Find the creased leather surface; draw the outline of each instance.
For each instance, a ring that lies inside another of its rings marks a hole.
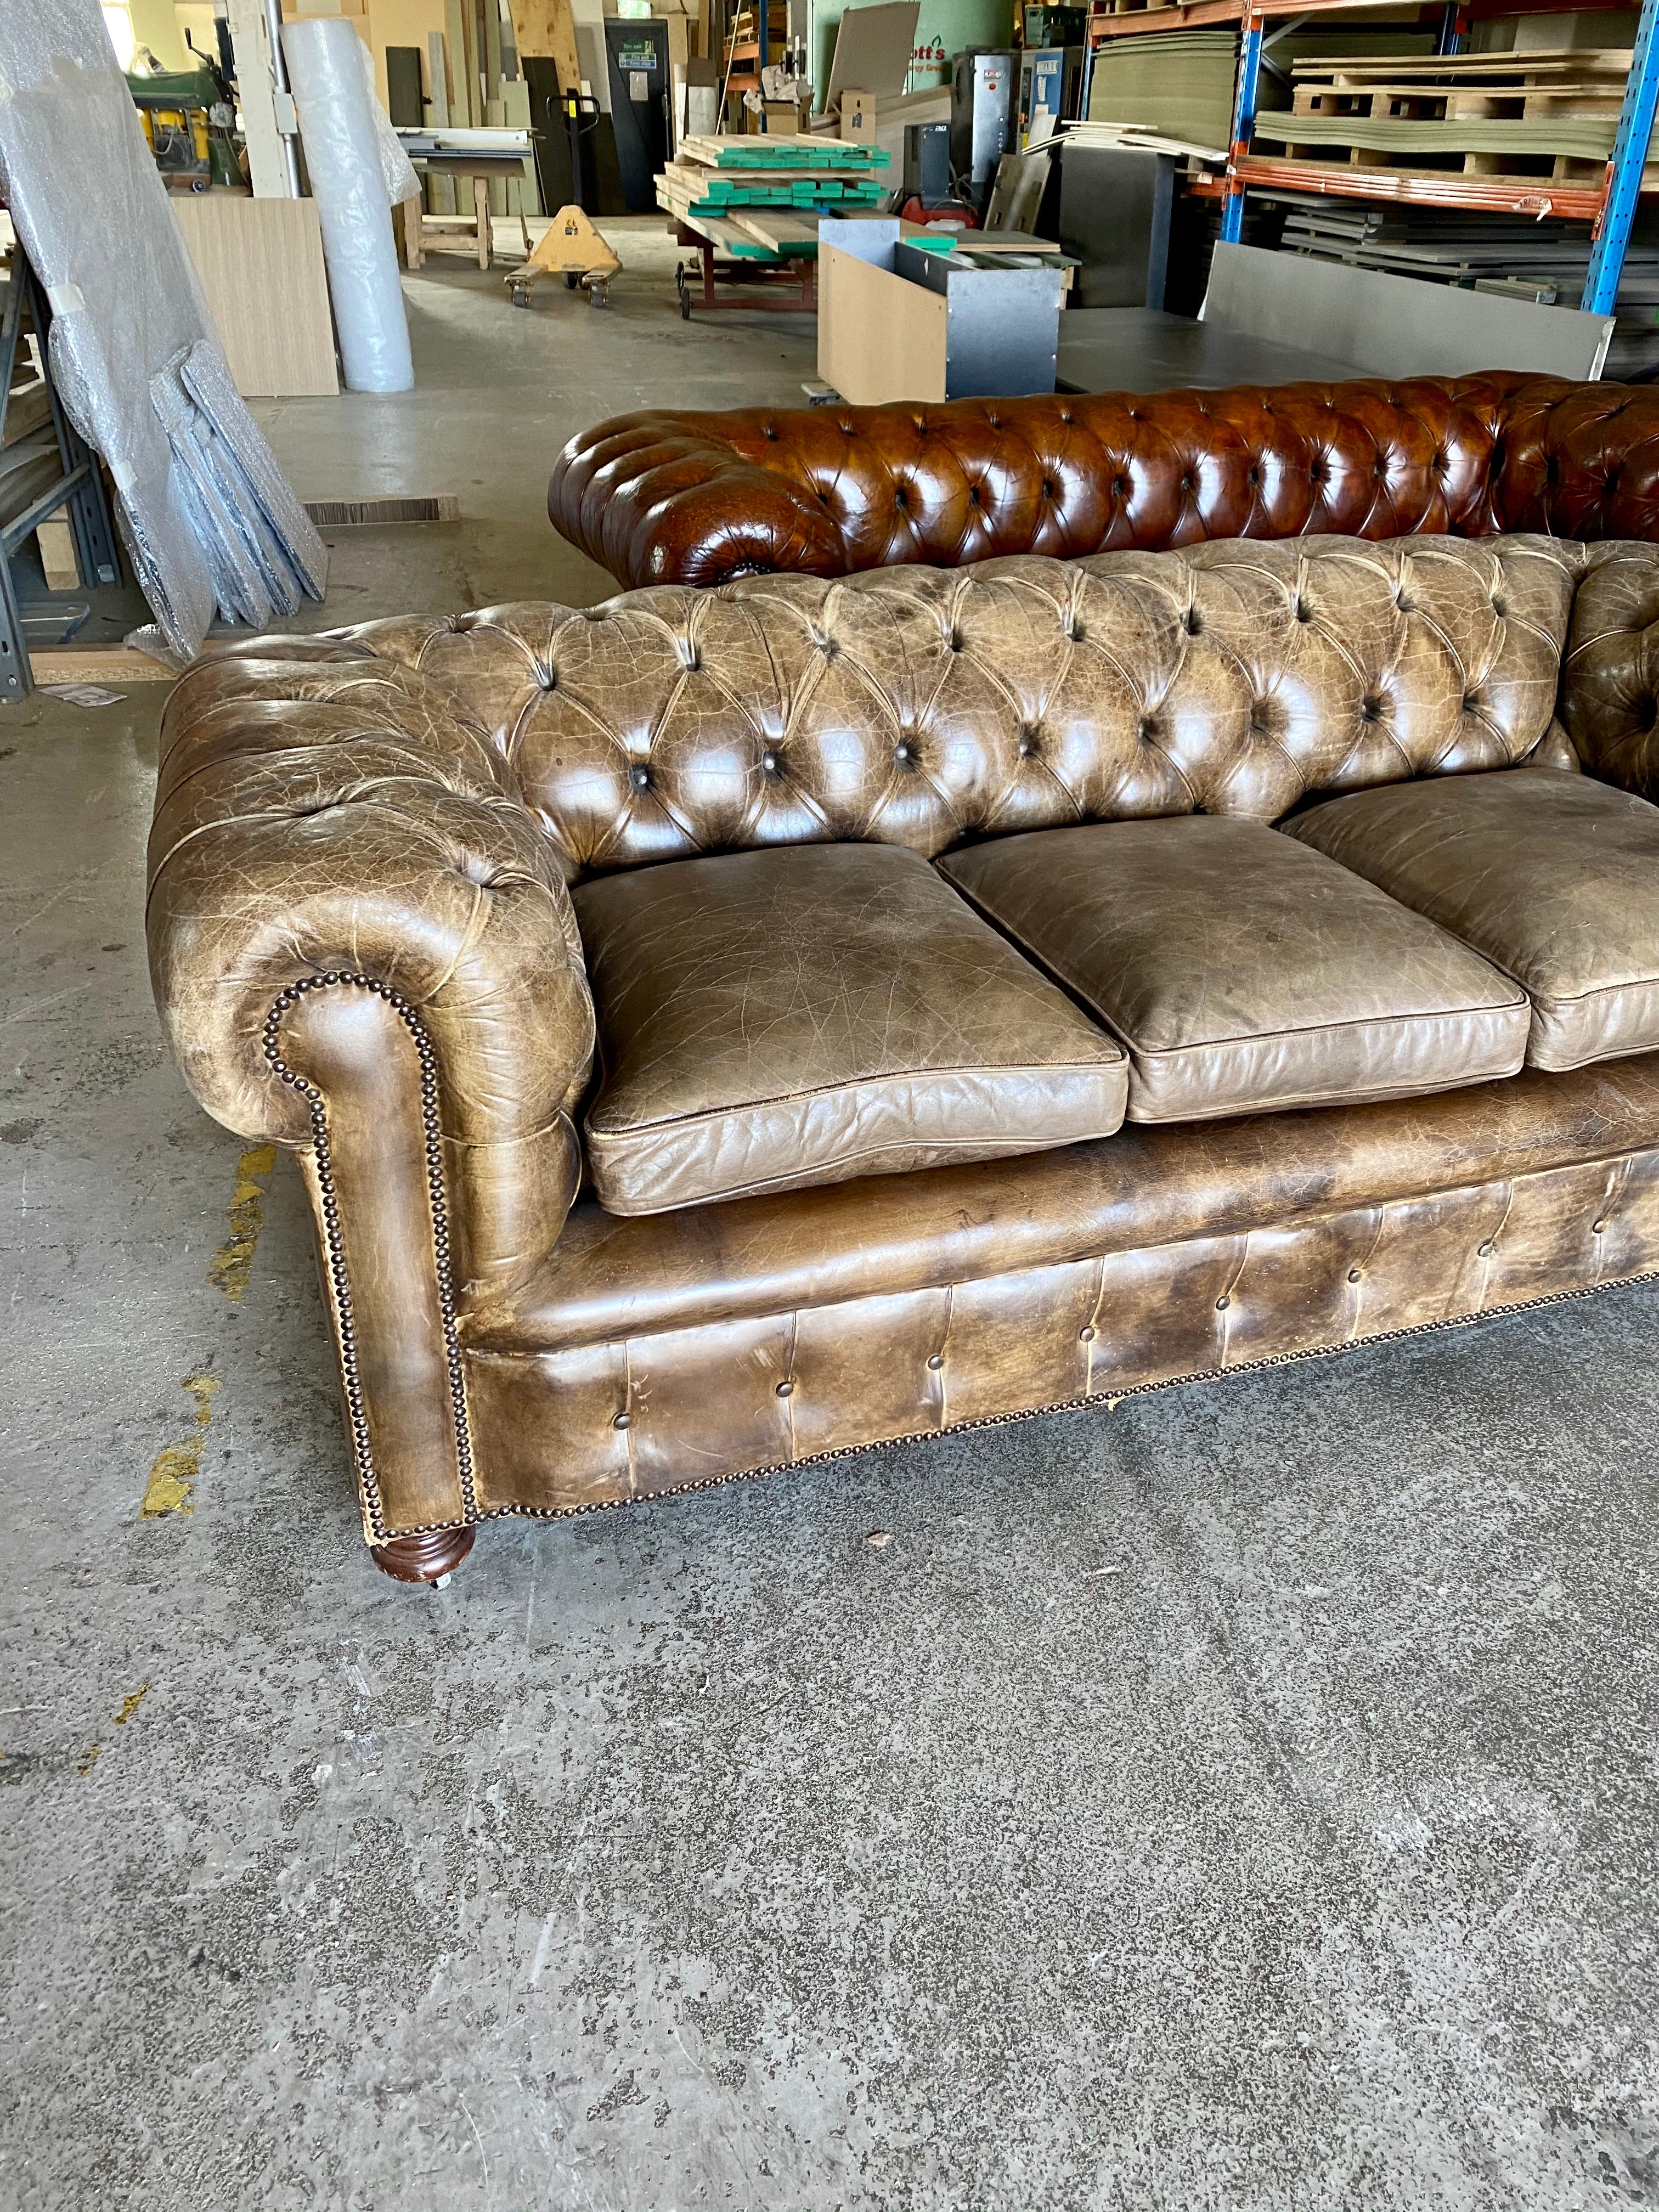
[[[267,654],[260,640],[252,650],[198,663],[169,696],[150,854],[149,933],[155,996],[176,1059],[201,1103],[239,1134],[302,1146],[312,1135],[301,1100],[271,1074],[262,1048],[263,1027],[278,994],[303,976],[332,971],[366,971],[407,995],[439,1048],[441,1114],[457,1190],[462,1281],[511,1273],[540,1256],[577,1187],[568,1111],[585,1084],[593,1041],[592,1012],[568,892],[507,765],[450,691],[417,674],[325,640],[313,659]],[[512,1153],[514,1190],[503,1194],[496,1147]]]
[[[1534,1006],[1528,1061],[1556,1071],[1659,1047],[1659,806],[1590,778],[1530,771],[1433,781],[1334,799],[1287,822],[1285,830],[1462,938],[1522,984]]]
[[[1176,1125],[1127,1124],[1109,1139],[1028,1157],[696,1208],[678,1215],[618,1219],[587,1200],[577,1205],[541,1270],[508,1295],[476,1307],[462,1326],[473,1346],[523,1352],[641,1336],[1041,1269],[1116,1253],[1265,1230],[1291,1218],[1424,1200],[1450,1188],[1528,1177],[1659,1146],[1659,1054],[1559,1075],[1528,1071],[1508,1080],[1412,1100]]]
[[[1149,822],[1102,823],[982,842],[943,856],[939,871],[1121,1040],[1130,1054],[1128,1118],[1139,1121],[1183,1120],[1419,1093],[1511,1076],[1523,1065],[1531,1012],[1524,993],[1454,938],[1346,870],[1261,824],[1235,818],[1184,816]]]
[[[1562,689],[1561,718],[1580,757],[1599,777],[1659,802],[1659,545],[1623,543],[1595,549],[1575,601]]]
[[[1121,1051],[910,853],[889,847],[836,845],[737,854],[623,872],[579,887],[574,895],[599,1017],[604,1080],[586,1118],[586,1152],[598,1197],[616,1213],[654,1212],[751,1193],[1042,1148],[1110,1134],[1122,1121],[1127,1076]]]
[[[1210,1227],[1190,1228],[1176,1241],[1113,1243],[1092,1251],[1076,1221],[1071,1257],[1021,1267],[1011,1258],[1002,1272],[958,1276],[942,1268],[955,1224],[938,1207],[932,1284],[882,1283],[872,1251],[862,1292],[832,1303],[823,1296],[841,1270],[808,1276],[809,1304],[786,1302],[805,1266],[778,1277],[772,1305],[720,1319],[720,1299],[704,1295],[700,1322],[658,1332],[562,1344],[550,1331],[518,1352],[474,1346],[466,1364],[481,1455],[483,1510],[550,1512],[641,1498],[851,1447],[1315,1352],[1650,1273],[1659,1267],[1659,1150],[1614,1148],[1630,1115],[1615,1110],[1601,1148],[1581,1160],[1515,1173],[1501,1158],[1468,1181],[1271,1218],[1264,1226],[1227,1227],[1227,1213],[1291,1195],[1268,1167],[1230,1184]],[[1509,1085],[1451,1098],[1254,1122],[1126,1131],[1091,1152],[1103,1164],[1119,1146],[1185,1152],[1240,1127],[1294,1140],[1298,1125],[1392,1115],[1421,1129],[1469,1100],[1486,1104]],[[1034,1172],[1073,1154],[813,1193],[826,1209],[874,1200],[872,1244],[882,1244],[881,1203],[971,1177],[1013,1193]],[[1615,1091],[1653,1134],[1659,1103],[1659,1062],[1621,1063]],[[1570,1121],[1580,1118],[1593,1076],[1516,1079],[1516,1091],[1553,1085]],[[698,1229],[752,1212],[749,1205],[699,1210]],[[665,1237],[668,1222],[612,1224]]]
[[[1537,532],[1578,539],[1659,537],[1659,392],[1497,371],[1459,379],[1314,383],[1144,395],[1105,393],[855,408],[744,409],[716,414],[653,410],[611,418],[571,439],[554,465],[548,507],[556,528],[629,586],[680,581],[708,586],[757,570],[833,576],[901,563],[961,565],[1016,553],[1072,557],[1113,549],[1164,550],[1207,539]]]
[[[584,612],[533,605],[499,607],[455,621],[370,624],[341,635],[451,689],[486,726],[574,875],[763,845],[865,842],[906,845],[931,857],[961,840],[1089,820],[1205,811],[1274,820],[1312,792],[1513,764],[1549,733],[1582,547],[1526,537],[1208,544],[1176,554],[1103,554],[1083,562],[1011,558],[957,572],[903,568],[829,583],[805,577],[756,578],[710,592],[675,588],[632,593]]]

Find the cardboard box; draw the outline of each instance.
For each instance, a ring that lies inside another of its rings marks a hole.
[[[842,142],[874,144],[876,124],[876,103],[873,95],[861,90],[844,89],[841,94],[839,137]]]

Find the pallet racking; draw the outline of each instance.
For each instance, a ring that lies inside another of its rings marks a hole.
[[[1221,237],[1235,243],[1242,237],[1246,195],[1254,185],[1457,210],[1583,220],[1591,224],[1592,252],[1581,304],[1592,313],[1613,313],[1638,205],[1659,94],[1659,0],[1644,0],[1612,153],[1599,185],[1451,174],[1401,174],[1376,169],[1322,169],[1252,152],[1261,70],[1276,37],[1324,15],[1354,14],[1357,0],[1176,0],[1176,4],[1129,6],[1097,0],[1090,24],[1091,67],[1083,98],[1085,115],[1094,52],[1109,38],[1237,24],[1242,32],[1234,121],[1224,194]],[[1552,0],[1449,0],[1438,18],[1437,52],[1447,57],[1464,52],[1471,20],[1562,11]],[[1574,13],[1599,12],[1620,4],[1620,0],[1591,0]]]

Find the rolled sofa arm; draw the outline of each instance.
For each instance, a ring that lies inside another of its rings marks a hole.
[[[1560,716],[1586,770],[1601,780],[1659,802],[1659,544],[1614,541],[1588,549],[1585,572],[1575,598],[1561,690]]]
[[[313,1204],[369,1541],[468,1522],[478,1517],[457,1331],[457,1307],[514,1282],[542,1256],[560,1230],[580,1179],[571,1114],[591,1065],[594,1024],[575,921],[556,853],[524,804],[509,767],[448,688],[346,639],[267,639],[195,665],[173,690],[166,716],[151,850],[147,926],[155,998],[175,1058],[199,1103],[234,1132],[298,1151]]]
[[[629,588],[672,581],[708,586],[744,574],[776,571],[839,576],[848,566],[841,533],[814,493],[746,454],[744,446],[765,441],[759,422],[747,438],[748,416],[643,411],[606,422],[571,439],[556,459],[549,485],[549,514],[555,527]]]

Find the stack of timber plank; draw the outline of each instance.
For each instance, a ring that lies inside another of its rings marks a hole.
[[[655,178],[657,201],[675,219],[737,258],[767,259],[817,252],[819,216],[845,216],[877,212],[886,194],[882,174],[891,157],[876,147],[817,137],[689,136],[681,141],[678,156]]]
[[[1295,64],[1292,111],[1257,116],[1255,144],[1282,146],[1286,161],[1431,178],[1450,173],[1535,183],[1598,185],[1612,149],[1632,54],[1627,48],[1545,50],[1416,58],[1339,56]],[[1659,190],[1659,173],[1650,161],[1644,184]]]

